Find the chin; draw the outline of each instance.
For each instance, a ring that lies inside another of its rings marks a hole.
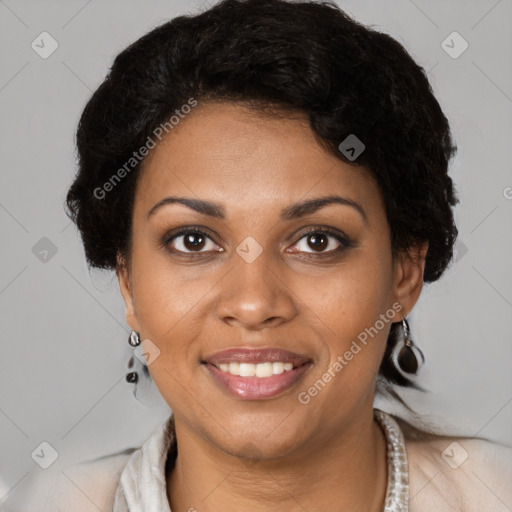
[[[304,440],[304,422],[296,423],[295,418],[288,412],[283,411],[275,414],[254,414],[236,415],[230,422],[228,419],[217,428],[215,433],[210,431],[216,439],[215,443],[225,452],[242,459],[270,459],[282,457],[294,451]]]

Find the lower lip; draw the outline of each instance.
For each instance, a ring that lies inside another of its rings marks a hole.
[[[274,397],[289,389],[299,381],[299,380],[310,367],[312,363],[308,362],[296,368],[284,372],[280,374],[262,378],[256,377],[246,377],[236,376],[221,370],[209,363],[204,364],[209,373],[221,387],[236,397],[249,400],[261,400]]]

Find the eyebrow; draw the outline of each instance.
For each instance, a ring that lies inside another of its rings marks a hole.
[[[282,220],[293,220],[311,214],[324,207],[331,204],[338,204],[351,207],[358,211],[366,223],[368,222],[366,213],[362,206],[353,200],[336,195],[330,195],[310,199],[291,205],[282,209],[280,216]],[[148,219],[159,209],[166,205],[179,203],[201,214],[222,220],[225,219],[225,210],[222,204],[211,201],[185,197],[170,196],[161,200],[150,209],[147,215]]]

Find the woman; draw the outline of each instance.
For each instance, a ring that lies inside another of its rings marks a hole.
[[[356,511],[505,510],[512,502],[505,485],[511,474],[510,450],[477,439],[451,439],[422,434],[373,405],[377,389],[393,391],[392,384],[411,386],[423,356],[411,340],[406,319],[418,299],[423,283],[438,280],[450,261],[457,232],[451,211],[457,200],[447,169],[455,150],[448,124],[424,73],[397,41],[354,21],[332,3],[224,0],[198,16],[179,17],[151,31],[117,56],[109,74],[87,104],[78,129],[79,172],[67,196],[70,216],[79,227],[89,265],[116,271],[132,333],[128,342],[144,355],[152,379],[173,413],[141,448],[75,466],[72,481],[80,483],[81,498],[65,479],[53,502],[59,509],[131,511],[216,511],[347,510]]]

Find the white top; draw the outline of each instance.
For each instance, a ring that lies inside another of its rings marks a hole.
[[[447,511],[482,512],[512,512],[512,448],[482,440],[467,438],[452,438],[429,435],[421,439],[415,439],[404,424],[387,413],[375,410],[376,417],[385,432],[388,448],[388,463],[395,464],[395,470],[389,465],[386,505],[383,512],[441,512]],[[172,413],[140,447],[71,466],[57,477],[57,482],[40,483],[31,504],[26,504],[26,512],[54,512],[58,511],[93,512],[171,512],[166,494],[166,464],[172,464],[176,456],[176,443]],[[407,496],[406,504],[401,508],[395,496]]]

